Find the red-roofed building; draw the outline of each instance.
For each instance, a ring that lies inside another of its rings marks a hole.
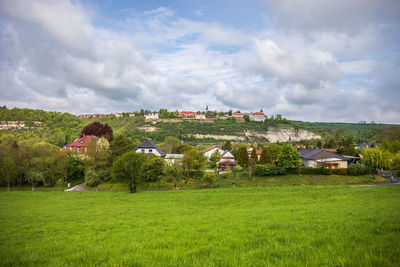
[[[114,114],[116,118],[117,117],[120,118],[118,117],[123,117],[123,114],[121,113],[118,113]]]
[[[244,117],[244,113],[240,113],[234,112],[236,113],[232,113],[232,117],[235,118],[243,118]]]
[[[91,117],[91,115],[89,114],[83,114],[78,117],[81,119],[87,119]]]
[[[87,152],[87,147],[90,142],[90,141],[98,139],[99,138],[93,135],[83,135],[82,137],[75,140],[71,143],[67,145],[66,146],[65,148],[70,151],[81,154],[83,154]]]
[[[211,155],[215,153],[216,151],[220,151],[219,152],[221,156],[224,151],[225,150],[223,150],[217,146],[213,146],[203,151],[204,155],[209,159],[210,159]]]
[[[255,113],[250,113],[249,116],[250,121],[261,121],[261,122],[265,120],[266,118],[266,114],[265,116],[264,112],[253,112]]]
[[[195,118],[196,114],[196,112],[186,111],[180,111],[179,113],[178,111],[178,116],[184,118]]]
[[[261,156],[262,150],[263,149],[257,149],[256,152],[258,159],[259,160]],[[253,148],[251,146],[248,150],[247,148],[249,159],[251,156]]]

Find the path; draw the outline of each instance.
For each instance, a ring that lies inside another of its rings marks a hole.
[[[70,192],[82,192],[87,190],[85,190],[86,182],[87,181],[83,182],[82,183],[77,185],[72,188],[65,190],[63,191]]]
[[[400,183],[390,183],[386,184],[370,184],[354,185],[350,185],[356,187],[365,186],[363,187],[368,186],[394,186],[398,185],[396,186],[400,185]]]

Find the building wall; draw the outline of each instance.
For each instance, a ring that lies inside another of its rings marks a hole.
[[[315,160],[304,160],[303,162],[305,167],[320,168],[322,167],[322,163]],[[337,168],[347,168],[348,166],[347,161],[343,160],[339,161],[332,161],[326,162],[326,165],[332,165],[337,164]]]
[[[209,159],[210,159],[211,155],[215,153],[216,150],[219,150],[219,154],[220,152],[221,156],[224,151],[222,149],[218,148],[215,148],[211,150],[204,153],[205,156]]]
[[[156,149],[152,148],[139,148],[134,152],[138,153],[153,154],[155,156],[156,156],[160,157],[161,155]]]

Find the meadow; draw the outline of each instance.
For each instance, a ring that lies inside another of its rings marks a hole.
[[[287,187],[214,189],[158,192],[144,192],[136,194],[105,192],[26,192],[20,191],[0,192],[0,261],[2,266],[36,266],[40,265],[63,266],[97,265],[162,266],[398,266],[400,262],[400,186],[355,187],[347,186],[292,186]]]

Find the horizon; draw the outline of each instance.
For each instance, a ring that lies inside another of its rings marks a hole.
[[[0,98],[7,107],[29,108],[70,113],[74,115],[118,113],[122,110],[158,110],[162,107],[171,110],[202,110],[208,105],[211,110],[253,112],[263,109],[266,114],[280,114],[287,119],[297,121],[335,123],[357,123],[361,120],[380,124],[400,124],[400,76],[400,2],[395,0],[384,1],[362,0],[323,2],[308,0],[282,1],[274,0],[232,1],[224,0],[217,3],[205,0],[190,2],[179,0],[169,1],[153,0],[149,1],[105,0],[57,1],[39,0],[29,1],[0,1]]]

